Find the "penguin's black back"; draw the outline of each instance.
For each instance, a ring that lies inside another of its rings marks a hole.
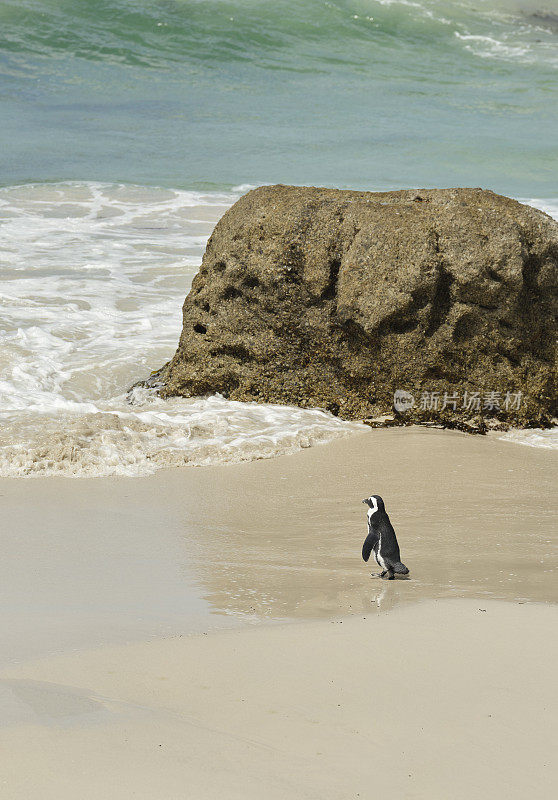
[[[395,532],[388,515],[387,512],[379,510],[369,518],[368,527],[369,533],[363,546],[363,557],[366,562],[372,549],[377,552],[379,546],[381,556],[385,562],[387,567],[400,563],[400,551]]]

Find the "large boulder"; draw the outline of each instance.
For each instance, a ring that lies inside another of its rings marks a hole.
[[[415,396],[415,406],[401,416],[407,420],[478,417],[480,405],[462,400],[480,391],[482,409],[509,424],[546,424],[558,413],[557,349],[558,283],[558,224],[546,214],[508,198],[480,189],[412,190],[376,193],[284,186],[259,187],[241,198],[218,222],[183,307],[183,329],[175,357],[158,372],[162,396],[191,396],[218,392],[232,399],[322,407],[351,420],[391,412],[395,390],[406,390]],[[444,392],[455,399],[442,409]]]

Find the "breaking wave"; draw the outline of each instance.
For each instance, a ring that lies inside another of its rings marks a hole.
[[[92,183],[67,183],[52,185],[17,186],[0,190],[0,248],[2,256],[0,383],[0,476],[45,475],[142,475],[161,467],[235,462],[283,454],[329,440],[360,428],[322,411],[227,401],[220,396],[162,401],[153,390],[137,388],[127,395],[127,388],[160,366],[173,355],[181,329],[181,304],[198,267],[205,243],[217,219],[247,186],[230,193],[200,193]]]

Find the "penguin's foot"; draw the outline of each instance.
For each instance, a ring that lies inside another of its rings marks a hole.
[[[382,578],[387,574],[388,570],[383,570],[379,575],[380,578]]]
[[[388,576],[388,580],[394,580],[394,573],[392,569],[386,571]]]

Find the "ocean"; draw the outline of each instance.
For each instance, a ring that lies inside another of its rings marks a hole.
[[[0,475],[141,475],[163,466],[194,465],[246,460],[290,452],[361,428],[320,411],[230,402],[220,397],[162,401],[148,390],[126,390],[172,357],[181,328],[181,307],[213,224],[249,186],[277,182],[375,190],[410,187],[481,186],[525,201],[558,218],[557,150],[558,2],[531,1],[351,0],[344,2],[235,0],[109,0],[10,0],[0,3],[0,94],[3,102],[0,135]],[[510,444],[558,448],[558,430],[509,433]]]

